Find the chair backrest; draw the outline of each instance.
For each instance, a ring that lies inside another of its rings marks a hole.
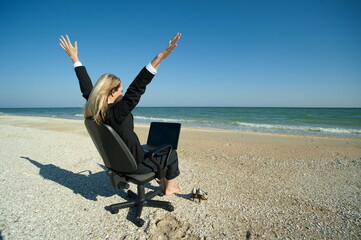
[[[103,160],[106,167],[114,170],[120,173],[132,173],[137,169],[137,165],[135,160],[133,156],[126,145],[116,132],[108,125],[102,123],[98,124],[92,119],[88,118],[84,121],[87,130],[93,141],[97,149]]]

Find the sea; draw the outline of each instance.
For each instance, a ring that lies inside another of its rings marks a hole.
[[[224,129],[245,132],[277,133],[288,134],[311,135],[361,138],[361,108],[293,108],[271,107],[136,107],[133,112],[135,123],[144,124],[149,124],[154,121],[163,122],[179,122],[184,126],[209,129]],[[72,108],[0,108],[0,115],[8,115],[31,116],[73,119],[84,119],[81,106]]]

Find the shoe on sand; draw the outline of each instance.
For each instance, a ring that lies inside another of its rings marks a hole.
[[[208,198],[208,194],[199,188],[198,189],[194,188],[193,188],[191,193],[192,195],[193,201],[195,200],[193,199],[198,199],[200,203],[201,200],[207,200]]]
[[[197,190],[197,194],[199,199],[202,200],[207,200],[208,198],[208,193],[203,191],[204,190],[198,189]]]

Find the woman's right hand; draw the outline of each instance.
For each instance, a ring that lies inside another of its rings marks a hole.
[[[152,66],[156,69],[157,69],[162,61],[168,57],[177,46],[177,44],[181,36],[181,33],[177,33],[172,40],[169,41],[168,46],[155,57],[151,62]]]
[[[78,53],[77,41],[74,42],[74,47],[72,44],[67,34],[65,39],[62,35],[60,39],[60,45],[69,56],[73,62],[73,63],[78,62],[79,62]]]

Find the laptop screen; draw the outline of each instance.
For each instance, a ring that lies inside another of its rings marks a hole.
[[[174,123],[156,122],[152,122],[150,128],[147,143],[147,145],[156,146],[160,146],[165,144],[170,145],[175,149],[177,149],[180,132],[181,124],[179,123]]]

